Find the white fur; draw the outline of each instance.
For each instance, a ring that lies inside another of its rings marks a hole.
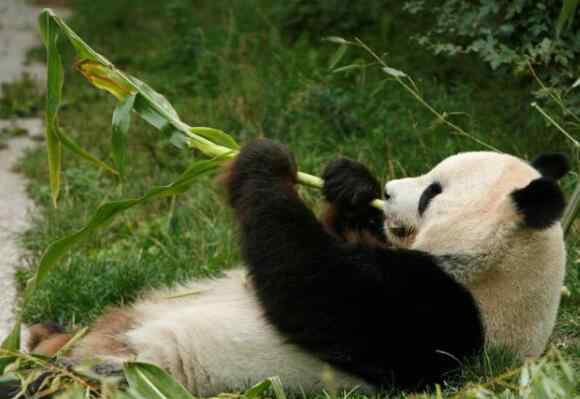
[[[309,392],[325,389],[348,389],[359,386],[361,390],[368,392],[372,390],[371,386],[358,378],[337,370],[288,343],[266,322],[250,285],[244,281],[243,272],[239,270],[228,273],[225,278],[194,283],[176,290],[168,290],[157,292],[135,305],[133,310],[138,319],[137,326],[126,333],[130,348],[137,353],[137,360],[154,363],[168,370],[183,384],[196,395],[209,396],[228,391],[241,391],[257,382],[274,375],[279,376],[284,385],[294,390],[299,389]],[[166,298],[193,291],[197,293],[174,299]],[[106,352],[103,357],[111,359]]]
[[[509,195],[515,190],[526,186],[540,174],[524,161],[509,155],[489,152],[475,152],[456,155],[446,159],[425,175],[388,182],[385,188],[391,197],[385,204],[386,230],[389,238],[397,245],[426,251],[441,256],[449,271],[473,293],[481,308],[486,326],[488,344],[507,346],[523,357],[538,356],[543,352],[555,323],[565,271],[565,250],[561,226],[557,224],[546,230],[533,230],[522,226],[521,216],[517,212]],[[439,182],[444,191],[433,199],[423,216],[418,215],[418,203],[423,190],[433,182]],[[412,227],[415,233],[403,241],[390,233],[389,227],[402,224]],[[456,259],[449,261],[447,255],[454,255]]]

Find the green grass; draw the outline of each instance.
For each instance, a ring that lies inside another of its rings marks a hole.
[[[235,135],[240,142],[262,135],[287,143],[295,153],[302,171],[320,174],[325,164],[340,155],[355,158],[370,166],[382,180],[422,173],[444,158],[459,151],[483,149],[474,142],[434,123],[434,117],[397,85],[372,68],[363,73],[331,74],[328,65],[336,46],[313,37],[297,39],[290,44],[265,0],[195,2],[187,0],[153,1],[76,0],[71,25],[90,44],[120,67],[144,80],[168,97],[189,124],[217,127]],[[239,262],[233,223],[217,186],[208,177],[197,183],[189,193],[178,198],[173,209],[169,200],[153,202],[123,215],[116,222],[67,256],[23,311],[26,322],[55,321],[70,326],[91,322],[109,305],[130,302],[141,290],[201,276],[215,275]],[[563,136],[550,126],[530,106],[530,83],[509,75],[494,74],[474,60],[463,59],[460,63],[434,57],[409,42],[410,30],[422,26],[393,9],[384,15],[380,29],[362,36],[377,51],[387,51],[389,64],[414,76],[425,98],[440,111],[452,113],[452,120],[477,137],[501,150],[529,159],[544,151],[564,151],[572,155]],[[175,148],[157,132],[135,118],[130,137],[128,176],[123,184],[65,152],[63,193],[58,210],[51,207],[45,149],[40,148],[27,154],[18,167],[32,180],[28,190],[40,208],[31,228],[21,239],[31,253],[17,276],[23,285],[49,243],[80,228],[98,204],[110,199],[139,195],[154,184],[170,182],[196,154]],[[60,122],[82,145],[105,160],[109,156],[113,99],[89,86],[68,67]],[[578,271],[580,233],[577,228],[568,236],[569,259],[567,285],[572,295],[564,298],[553,341],[569,357],[580,358],[580,277]],[[482,382],[515,364],[503,352],[476,361],[465,372],[467,381]],[[39,96],[21,88],[23,95],[11,113],[18,116],[17,109],[30,110]],[[579,176],[571,175],[561,183],[567,194],[571,192]],[[346,54],[344,64],[367,56],[354,50]],[[310,203],[318,205],[319,193],[303,190]],[[30,57],[37,57],[42,51],[32,51]]]
[[[3,83],[1,88],[2,96],[0,99],[0,118],[4,119],[28,117],[38,116],[42,109],[43,103],[42,101],[43,97],[34,79],[28,73],[23,73],[20,79],[14,82],[8,83]]]

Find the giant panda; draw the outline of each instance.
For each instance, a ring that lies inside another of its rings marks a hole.
[[[229,271],[223,278],[195,282],[145,295],[133,305],[112,309],[100,318],[85,337],[74,345],[70,358],[75,361],[98,356],[108,372],[127,360],[151,362],[163,367],[194,394],[207,397],[226,391],[240,391],[269,376],[277,375],[289,390],[308,392],[356,387],[366,393],[385,388],[419,389],[449,377],[468,358],[481,352],[487,346],[505,346],[524,359],[542,354],[554,325],[564,276],[565,258],[563,235],[559,220],[566,203],[556,181],[570,169],[564,156],[553,154],[543,155],[531,164],[507,154],[488,152],[463,153],[447,158],[425,175],[386,182],[384,189],[362,164],[344,158],[330,163],[324,172],[324,194],[329,206],[319,221],[296,192],[297,170],[293,155],[282,146],[264,138],[246,145],[227,169],[222,181],[237,222],[245,269]],[[49,355],[67,339],[53,328],[36,326],[31,350]],[[369,202],[384,193],[384,212],[371,207]]]

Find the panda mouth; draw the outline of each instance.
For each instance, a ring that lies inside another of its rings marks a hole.
[[[387,222],[387,227],[390,233],[394,236],[400,239],[404,239],[410,236],[415,232],[415,228],[411,226],[405,225],[399,222],[395,222],[391,221],[392,222]]]

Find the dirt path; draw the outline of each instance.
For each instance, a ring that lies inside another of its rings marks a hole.
[[[0,341],[8,334],[14,320],[13,311],[16,294],[14,279],[14,269],[18,264],[22,256],[22,251],[17,242],[17,235],[28,228],[28,216],[33,206],[25,191],[26,181],[22,176],[13,172],[13,165],[26,149],[34,145],[34,136],[42,136],[42,120],[35,118],[0,121],[0,135],[3,128],[17,126],[28,130],[27,136],[12,139],[7,142],[7,147],[0,150]],[[41,8],[29,5],[25,0],[0,0],[0,84],[20,79],[22,73],[26,72],[43,86],[45,71],[43,65],[24,66],[27,49],[38,45],[41,41],[36,29],[38,15]]]

